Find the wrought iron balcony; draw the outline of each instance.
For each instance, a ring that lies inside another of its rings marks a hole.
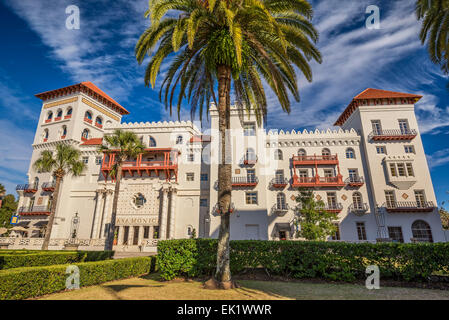
[[[370,140],[377,141],[399,140],[413,140],[417,135],[417,131],[414,129],[405,130],[397,129],[392,129],[390,130],[380,130],[371,132],[368,137]]]
[[[367,203],[354,203],[349,206],[349,212],[351,212],[357,215],[362,215],[368,212],[369,207],[368,207]]]
[[[365,182],[363,177],[359,176],[353,177],[355,176],[350,176],[345,180],[345,184],[351,187],[359,187],[363,186]]]
[[[387,212],[396,213],[422,212],[432,212],[436,207],[432,201],[418,201],[420,202],[412,201],[407,201],[405,202],[388,202],[384,203],[383,207],[385,207],[387,211]]]
[[[270,187],[273,188],[281,188],[281,189],[285,188],[288,184],[288,180],[287,178],[283,178],[275,177],[270,182]]]
[[[31,207],[20,207],[18,210],[18,214],[21,215],[25,215],[29,216],[40,215],[49,216],[50,214],[50,208],[47,206],[35,206]]]
[[[48,192],[54,192],[55,187],[56,183],[54,182],[46,182],[42,184],[42,190]]]
[[[232,186],[235,187],[253,187],[257,185],[258,183],[258,177],[254,176],[247,176],[245,177],[232,177]]]
[[[221,210],[219,208],[218,202],[217,205],[216,203],[212,210],[212,214],[219,215],[221,214]],[[230,207],[229,209],[230,213],[234,213],[235,211],[235,206],[233,202],[230,203]]]
[[[27,184],[17,185],[16,187],[16,191],[22,191],[25,193],[36,193],[38,189],[38,183],[33,183],[35,184]]]
[[[276,214],[280,216],[281,216],[285,215],[288,211],[290,209],[288,204],[286,203],[280,204],[276,203],[276,205],[275,203],[271,209],[271,214]]]
[[[329,203],[325,205],[324,210],[328,211],[329,212],[336,213],[340,213],[343,209],[343,205],[340,203]]]

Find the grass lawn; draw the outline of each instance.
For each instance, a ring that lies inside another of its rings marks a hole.
[[[224,291],[220,290],[206,290],[201,288],[201,283],[194,281],[178,281],[166,282],[158,281],[157,275],[152,274],[143,277],[114,281],[91,287],[48,295],[40,298],[50,300],[125,300],[129,299],[142,300],[232,300],[237,299],[246,300],[299,299],[325,300],[330,299],[386,299],[390,300],[403,299],[449,299],[449,291],[411,288],[404,288],[382,287],[378,290],[368,290],[363,285],[347,284],[334,284],[286,282],[278,282],[243,280],[238,281],[242,288]]]

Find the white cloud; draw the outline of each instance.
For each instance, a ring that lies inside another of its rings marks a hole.
[[[449,163],[449,148],[447,148],[438,151],[430,155],[427,155],[427,159],[429,164],[430,169]]]

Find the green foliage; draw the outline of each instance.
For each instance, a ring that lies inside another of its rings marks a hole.
[[[439,212],[443,228],[443,229],[448,230],[449,230],[449,212],[442,207],[439,210]]]
[[[69,275],[65,273],[68,265],[54,265],[52,266],[19,268],[0,271],[0,300],[13,299],[24,299],[66,290],[66,280]],[[139,257],[135,258],[129,258],[96,262],[74,263],[80,269],[80,286],[91,286],[109,281],[147,274],[154,270],[154,257]]]
[[[72,146],[63,144],[58,144],[56,147],[56,151],[55,153],[49,150],[45,150],[41,152],[41,156],[37,159],[33,165],[36,171],[47,172],[53,172],[53,173],[61,176],[61,177],[68,173],[72,174],[74,176],[78,176],[82,173],[85,168],[85,164],[80,159],[80,151]]]
[[[449,273],[449,243],[435,243],[431,244],[421,243],[412,244],[394,243],[380,243],[376,244],[364,243],[358,244],[338,242],[267,241],[244,240],[244,241],[230,241],[231,273],[236,274],[253,270],[259,268],[263,268],[271,275],[278,275],[293,278],[317,278],[340,281],[354,281],[358,279],[366,279],[366,267],[370,265],[379,265],[381,279],[392,279],[404,281],[426,281],[432,273],[440,271]],[[157,263],[159,272],[164,279],[169,280],[179,277],[204,277],[212,275],[215,269],[217,244],[217,240],[205,239],[187,239],[185,240],[167,240],[158,242],[158,258]]]
[[[17,209],[18,203],[15,198],[13,194],[9,194],[3,197],[2,206],[0,209],[0,227],[9,228],[13,227],[10,223],[11,216],[15,213]]]
[[[104,138],[105,143],[99,147],[99,152],[114,152],[117,156],[115,161],[119,162],[123,161],[128,158],[134,158],[144,151],[145,147],[141,142],[135,133],[129,131],[125,131],[120,129],[116,129],[111,135],[105,135]]]
[[[294,224],[298,227],[297,237],[302,237],[308,240],[318,241],[319,240],[324,241],[329,236],[334,234],[337,229],[333,222],[337,219],[337,214],[326,211],[324,202],[321,200],[316,201],[313,191],[305,189],[299,189],[299,195],[295,198],[298,205],[296,209],[297,217]]]
[[[114,251],[79,251],[73,252],[55,251],[51,252],[43,251],[29,251],[25,250],[21,251],[3,250],[0,253],[0,269],[7,269],[23,267],[42,266],[65,264],[79,262],[98,261],[112,258]]]

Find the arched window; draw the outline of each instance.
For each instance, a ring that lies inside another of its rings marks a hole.
[[[85,115],[85,119],[92,121],[92,113],[88,111],[86,111]]]
[[[33,187],[34,189],[38,189],[39,183],[39,178],[37,177],[36,176],[33,183]]]
[[[286,210],[287,206],[286,205],[286,198],[284,193],[278,193],[277,196],[277,209],[284,210]]]
[[[55,117],[59,119],[62,118],[63,113],[62,109],[59,109],[57,112],[57,116]]]
[[[274,158],[276,160],[283,160],[283,154],[282,150],[278,149],[275,151]]]
[[[303,149],[299,149],[298,152],[298,156],[303,157],[307,155],[306,151]]]
[[[254,161],[256,160],[256,156],[255,152],[253,148],[249,148],[246,150],[245,159],[246,160],[250,161]]]
[[[354,192],[352,197],[353,201],[354,208],[357,209],[363,209],[363,205],[362,196],[359,192]]]
[[[426,222],[422,220],[416,220],[412,225],[412,234],[414,239],[419,242],[433,242],[433,239],[431,230],[430,225]]]
[[[323,158],[327,158],[330,157],[331,154],[329,149],[325,148],[323,149],[322,150],[322,154]]]
[[[82,133],[82,140],[87,140],[89,137],[89,131],[88,129],[84,129]]]
[[[95,121],[95,125],[100,128],[102,128],[102,123],[103,125],[102,119],[101,117],[97,117]]]
[[[73,111],[73,110],[70,106],[67,110],[66,116],[71,116]]]
[[[149,147],[155,147],[157,146],[156,141],[153,137],[150,136],[149,139]]]
[[[64,139],[66,137],[67,133],[67,127],[65,125],[62,127],[61,134],[61,138]]]
[[[349,159],[355,159],[355,153],[353,149],[352,148],[348,148],[347,150],[346,148],[346,158]]]
[[[45,129],[43,133],[43,142],[46,142],[48,140],[49,136],[49,130],[47,129]]]
[[[46,121],[51,121],[53,117],[53,112],[51,111],[47,114],[47,118]]]
[[[176,144],[182,144],[183,142],[183,138],[180,134],[176,139]]]

